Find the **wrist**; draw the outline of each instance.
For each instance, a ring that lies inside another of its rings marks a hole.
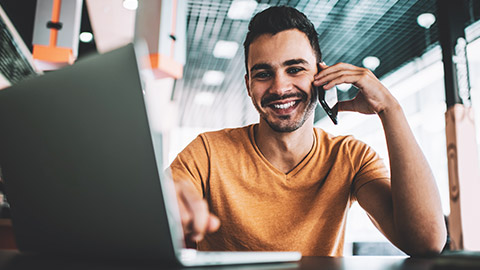
[[[402,108],[397,100],[392,96],[391,100],[390,101],[386,103],[385,107],[381,111],[377,113],[378,115],[382,120],[382,121],[392,116],[402,114],[403,112]]]

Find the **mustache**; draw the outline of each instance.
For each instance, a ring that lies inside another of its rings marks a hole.
[[[306,101],[308,97],[306,93],[304,92],[299,92],[297,93],[293,93],[282,95],[274,94],[270,94],[263,97],[262,96],[261,102],[261,106],[264,107],[268,104],[272,102],[290,98],[299,98],[303,101]]]

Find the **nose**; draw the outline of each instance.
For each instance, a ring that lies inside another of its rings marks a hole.
[[[292,82],[290,78],[284,74],[277,72],[273,78],[271,87],[270,92],[276,94],[280,95],[280,96],[286,93],[291,91],[293,86]]]

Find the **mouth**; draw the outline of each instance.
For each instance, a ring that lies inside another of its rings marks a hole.
[[[307,101],[307,94],[303,92],[296,93],[292,93],[281,96],[276,94],[272,94],[264,97],[261,101],[261,107],[267,108],[275,114],[279,116],[286,116],[296,110],[299,105],[303,102]]]
[[[294,110],[298,107],[298,104],[300,104],[301,100],[288,100],[286,101],[281,101],[273,102],[269,104],[267,104],[267,107],[271,109],[277,114],[282,115],[291,113]]]

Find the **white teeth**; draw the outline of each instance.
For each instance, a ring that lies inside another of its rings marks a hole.
[[[280,109],[286,109],[294,105],[295,103],[295,101],[293,101],[288,103],[282,104],[276,104],[272,105],[275,107],[273,108]]]

